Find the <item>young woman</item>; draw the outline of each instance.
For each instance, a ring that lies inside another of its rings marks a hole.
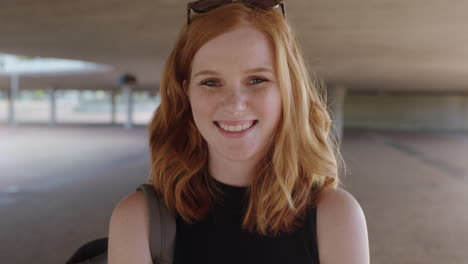
[[[293,34],[284,16],[272,8],[280,5],[284,8],[283,1],[246,1],[239,3],[232,1],[200,0],[188,6],[198,13],[188,19],[167,62],[161,83],[161,103],[149,127],[152,164],[151,183],[178,220],[174,263],[281,263],[364,264],[370,262],[365,218],[361,208],[352,195],[338,187],[340,156],[333,142],[330,129],[331,122],[318,88],[312,82]],[[136,192],[123,199],[115,209],[111,218],[109,240],[109,263],[151,263],[148,241],[148,216],[144,194]]]

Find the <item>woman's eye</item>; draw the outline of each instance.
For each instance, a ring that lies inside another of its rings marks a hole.
[[[199,83],[202,85],[212,87],[220,86],[220,82],[216,80],[209,80]],[[251,79],[249,84],[251,84],[253,85],[262,83],[268,81],[267,79],[261,78],[256,77]]]
[[[254,78],[252,79],[251,80],[251,84],[257,84],[262,83],[268,80],[261,78]]]
[[[201,85],[212,86],[210,87],[215,86],[219,85],[219,82],[218,82],[214,80],[207,80],[209,81],[205,81],[201,83]]]

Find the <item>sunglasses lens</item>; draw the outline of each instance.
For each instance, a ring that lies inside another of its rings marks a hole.
[[[245,3],[259,8],[266,9],[274,7],[278,5],[280,1],[276,0],[244,0],[246,1],[241,1]]]
[[[211,10],[219,7],[225,4],[226,2],[227,1],[219,0],[199,0],[201,1],[193,2],[193,3],[191,6],[191,7],[194,11],[198,13],[202,13],[207,12]]]

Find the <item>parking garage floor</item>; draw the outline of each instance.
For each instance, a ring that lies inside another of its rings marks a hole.
[[[92,125],[88,126],[73,125],[56,127],[19,125],[16,129],[0,124],[0,263],[63,263],[82,244],[98,237],[107,236],[109,219],[114,206],[124,197],[147,179],[149,167],[146,127],[138,127],[132,130],[126,130],[120,127]],[[361,205],[367,218],[370,245],[371,263],[388,264],[401,263],[422,264],[432,263],[457,264],[467,263],[468,255],[468,155],[468,134],[454,133],[354,131],[346,129],[343,146],[343,153],[349,169],[349,174],[343,178],[344,188],[354,195]]]

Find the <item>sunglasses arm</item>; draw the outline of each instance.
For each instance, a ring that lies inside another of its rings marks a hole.
[[[286,13],[285,6],[283,2],[280,3],[282,11],[284,18],[286,18]]]

